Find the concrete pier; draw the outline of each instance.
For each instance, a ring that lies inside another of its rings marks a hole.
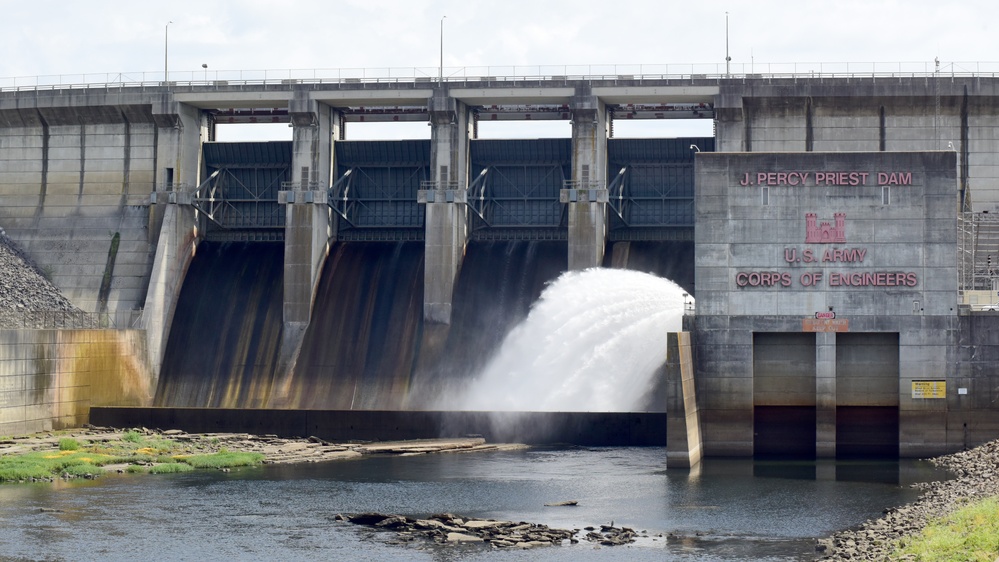
[[[690,334],[686,332],[674,332],[667,334],[667,359],[665,367],[667,391],[666,411],[667,415],[667,468],[692,468],[697,466],[703,454],[700,424]]]
[[[289,104],[290,125],[293,129],[291,178],[290,189],[278,192],[278,203],[285,206],[285,249],[283,327],[279,363],[288,369],[292,366],[302,343],[302,339],[311,319],[315,293],[331,241],[335,241],[333,216],[328,205],[328,187],[332,182],[332,140],[339,136],[339,123],[330,107],[309,98],[307,91],[298,88]]]
[[[571,186],[560,196],[568,208],[568,232],[569,247],[568,266],[571,271],[597,266],[602,264],[606,242],[607,219],[607,142],[609,131],[609,120],[605,102],[593,94],[591,87],[579,86],[573,98],[572,106],[573,172]]]
[[[468,234],[467,217],[468,157],[471,124],[469,110],[465,104],[447,95],[443,88],[438,88],[429,101],[431,136],[431,174],[434,179],[419,192],[419,202],[424,205],[425,221],[424,319],[431,323],[450,324],[453,288],[463,257]]]
[[[199,238],[197,221],[194,209],[191,205],[191,193],[179,192],[156,193],[152,207],[162,213],[161,227],[149,281],[149,287],[144,305],[144,321],[150,367],[156,379],[160,371],[173,319],[174,312],[187,270],[195,254]]]

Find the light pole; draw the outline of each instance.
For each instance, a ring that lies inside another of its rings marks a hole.
[[[439,82],[443,85],[443,25],[446,15],[443,15],[440,21],[440,55],[439,78]]]
[[[168,21],[165,26],[164,41],[165,39],[164,48],[164,84],[168,83],[168,29],[170,24],[174,22]]]
[[[726,77],[730,76],[730,64],[731,58],[729,55],[729,14],[730,13],[726,12],[726,58],[725,56],[726,64]]]
[[[204,78],[207,83],[207,71],[208,67],[207,63],[203,63],[202,66],[202,67],[204,70]]]

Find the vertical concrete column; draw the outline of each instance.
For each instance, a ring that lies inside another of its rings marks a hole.
[[[307,185],[319,185],[324,188],[331,184],[332,161],[332,140],[334,133],[334,112],[330,107],[309,98],[309,91],[298,87],[289,103],[289,112],[293,133],[292,158],[292,182],[300,186],[298,189],[307,189]]]
[[[187,270],[195,254],[199,239],[196,214],[192,204],[192,194],[188,192],[154,193],[151,208],[160,211],[162,218],[150,279],[144,306],[143,318],[145,326],[150,367],[153,376],[152,389],[156,388],[165,349],[175,309]]]
[[[175,186],[184,186],[197,187],[201,177],[201,143],[208,138],[206,123],[201,117],[199,109],[173,100],[172,92],[164,92],[153,105],[153,118],[158,128],[156,140],[156,191],[173,191]]]
[[[331,182],[333,123],[331,107],[309,99],[307,90],[297,89],[289,105],[289,111],[293,132],[292,159],[292,183],[284,185],[290,189],[279,191],[279,203],[285,205],[285,246],[284,263],[283,340],[279,357],[283,367],[290,368],[293,364],[310,321],[315,292],[324,263],[329,251],[329,242],[332,236],[331,213],[328,203],[328,189]]]
[[[201,144],[208,139],[207,121],[202,118],[201,111],[197,108],[174,101],[172,92],[166,91],[155,100],[152,107],[153,119],[157,127],[155,138],[155,174],[154,193],[178,191],[193,191],[199,184],[203,175]],[[155,242],[155,236],[160,232],[165,206],[152,206],[150,214],[149,231],[154,234],[151,242]]]
[[[153,119],[156,125],[155,146],[155,186],[150,198],[149,228],[152,242],[156,244],[153,266],[145,300],[143,316],[145,325],[150,366],[154,379],[152,385],[156,386],[177,301],[188,268],[194,256],[199,238],[197,213],[192,205],[193,193],[202,177],[201,144],[207,137],[208,131],[200,110],[174,100],[172,92],[166,89],[152,105]]]
[[[694,372],[690,336],[688,332],[672,332],[667,334],[667,360],[665,364],[667,397],[666,409],[667,417],[667,468],[692,468],[700,462],[702,455],[702,445],[699,413],[695,389]]]
[[[425,251],[424,320],[441,324],[450,324],[452,298],[454,283],[461,265],[467,239],[467,197],[469,146],[471,120],[466,106],[449,95],[440,87],[429,101],[431,133],[431,182],[419,191],[418,201],[425,206]]]
[[[837,406],[836,369],[836,344],[835,333],[829,332],[816,333],[816,457],[820,458],[836,458],[836,428]]]
[[[571,184],[560,192],[560,201],[568,206],[568,269],[582,269],[601,265],[605,248],[607,224],[607,156],[608,116],[604,103],[590,93],[589,86],[579,86],[572,102],[573,125],[572,129],[573,151]]]
[[[714,100],[715,116],[715,138],[717,152],[751,152],[751,130],[747,120],[749,116],[748,111],[743,105],[743,97],[740,91],[730,91],[729,87],[723,86],[720,94],[716,95]]]

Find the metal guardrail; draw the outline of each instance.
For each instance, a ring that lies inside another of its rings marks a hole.
[[[79,311],[49,310],[34,311],[26,310],[14,310],[0,311],[0,329],[144,329],[143,312],[142,308],[134,310],[121,310],[110,313],[94,313]]]
[[[850,78],[949,77],[966,76],[999,77],[999,62],[963,62],[912,61],[908,62],[807,62],[730,64],[716,63],[589,65],[473,66],[443,68],[443,82],[488,82],[597,80],[630,81],[673,79],[693,79],[716,80],[770,78]],[[165,82],[163,72],[140,72],[65,74],[0,78],[0,91],[141,87],[183,86],[230,87],[235,86],[339,83],[352,84],[385,83],[437,83],[441,70],[437,67],[387,67],[383,68],[226,70],[171,71]]]

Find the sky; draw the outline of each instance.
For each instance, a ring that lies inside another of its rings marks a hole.
[[[717,2],[617,0],[611,2],[547,0],[487,2],[480,0],[294,0],[270,1],[172,0],[160,2],[119,1],[0,0],[0,87],[57,80],[74,81],[82,74],[161,80],[166,46],[171,80],[211,78],[267,70],[269,76],[320,69],[327,74],[335,69],[372,76],[401,75],[435,75],[443,57],[444,74],[494,75],[558,73],[569,66],[569,74],[635,74],[638,66],[680,73],[724,73],[727,46],[732,72],[932,70],[936,58],[942,69],[999,71],[999,3],[984,0],[930,1],[857,0]]]

